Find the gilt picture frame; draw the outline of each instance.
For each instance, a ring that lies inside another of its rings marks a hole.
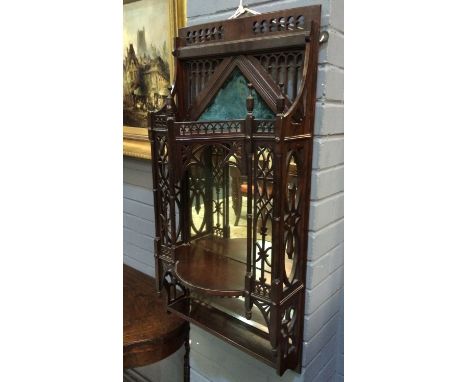
[[[174,39],[178,30],[186,25],[186,0],[123,0],[123,155],[143,159],[151,159],[150,143],[148,139],[146,114],[148,110],[156,110],[163,106],[164,99],[167,95],[167,88],[174,80],[174,62],[172,54]]]

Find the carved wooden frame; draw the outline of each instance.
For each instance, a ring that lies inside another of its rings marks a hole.
[[[147,129],[138,127],[123,126],[123,155],[136,158],[151,160],[151,149]],[[169,0],[169,24],[171,28],[169,32],[170,37],[169,39],[170,49],[173,50],[175,46],[173,45],[174,37],[177,36],[178,29],[186,25],[186,12],[187,0]],[[170,81],[173,82],[175,74],[175,68],[173,56],[169,56],[168,58],[170,70]],[[140,0],[123,0],[123,5],[135,2]]]
[[[159,290],[164,286],[168,291],[170,311],[199,326],[275,368],[280,376],[289,368],[301,373],[309,213],[317,69],[321,6],[310,6],[257,15],[240,19],[209,23],[180,29],[175,44],[176,78],[165,106],[161,111],[150,113],[149,133],[152,155],[156,235],[155,246],[156,276]],[[194,156],[200,145],[220,145],[230,152],[241,152],[238,168],[246,175],[248,204],[247,215],[247,249],[243,288],[232,290],[203,287],[183,278],[179,272],[182,259],[190,255],[189,191],[184,168],[199,157]],[[246,119],[228,121],[196,121],[236,66],[250,82],[251,95],[246,98]],[[253,306],[258,308],[266,321],[268,335],[259,332],[232,317],[198,303],[196,297],[199,293],[220,296],[241,296],[245,298],[244,316],[250,320]],[[277,73],[290,67],[299,68],[297,61],[288,61],[293,49],[295,57],[302,52],[299,75],[295,72],[287,87],[277,82],[282,78],[258,59],[258,55],[275,55]],[[270,219],[273,240],[271,248],[253,248],[259,244],[253,229],[261,214],[261,224]],[[276,113],[273,120],[256,120],[253,112],[254,106],[253,89]],[[256,277],[258,261],[264,262],[268,255],[271,263],[271,283]],[[297,165],[297,187],[290,189],[286,180],[292,157]],[[285,271],[285,255],[294,257],[295,270],[291,280]],[[272,160],[265,168],[265,155]]]

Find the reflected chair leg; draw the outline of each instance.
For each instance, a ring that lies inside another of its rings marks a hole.
[[[240,174],[236,168],[230,168],[231,180],[231,187],[232,205],[236,218],[234,226],[238,226],[241,214],[242,207],[242,203],[241,184]]]
[[[186,339],[184,344],[185,348],[184,363],[184,382],[190,382],[190,334],[189,336],[190,331],[190,327],[188,323],[187,324],[187,330]]]

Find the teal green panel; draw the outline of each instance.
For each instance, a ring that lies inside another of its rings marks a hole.
[[[246,99],[249,94],[249,90],[247,86],[248,81],[242,74],[239,69],[236,68],[208,106],[199,118],[198,121],[223,120],[244,119],[247,113],[246,104]],[[274,119],[275,115],[272,111],[254,89],[253,91],[254,105],[253,115],[258,119]]]

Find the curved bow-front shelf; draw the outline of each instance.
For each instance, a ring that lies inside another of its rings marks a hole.
[[[213,238],[207,238],[199,239],[191,244],[190,250],[179,256],[175,268],[175,272],[182,283],[189,287],[210,295],[223,296],[242,296],[244,292],[244,282],[246,270],[246,265],[242,261],[246,255],[246,239],[233,239]]]

